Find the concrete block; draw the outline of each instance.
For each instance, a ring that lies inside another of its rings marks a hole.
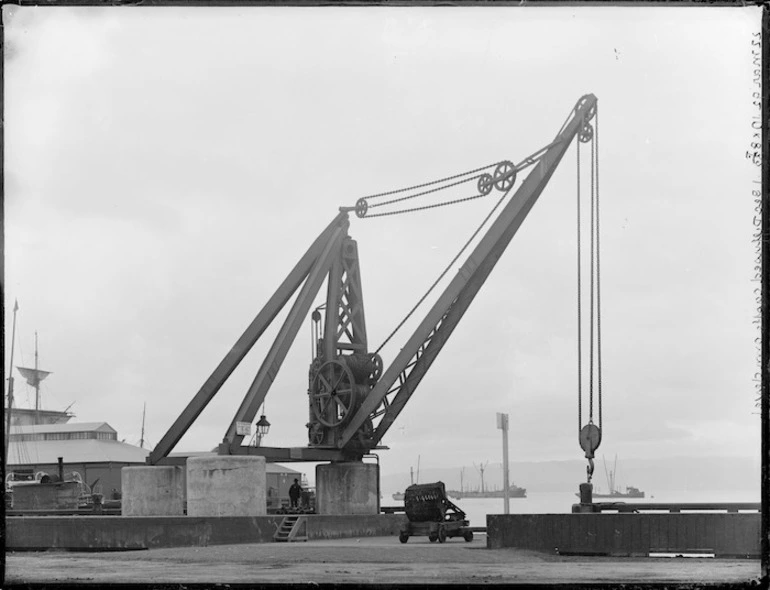
[[[317,512],[322,515],[364,515],[368,514],[375,515],[379,513],[379,499],[378,492],[379,466],[375,464],[359,462],[345,462],[320,465],[316,466],[316,478]]]
[[[266,516],[266,462],[264,457],[250,456],[218,456],[189,457],[187,461],[187,516]]]
[[[179,466],[138,466],[121,468],[122,516],[164,516],[183,515],[185,502],[184,468]]]

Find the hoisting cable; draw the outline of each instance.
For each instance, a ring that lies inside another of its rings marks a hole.
[[[601,341],[601,289],[600,260],[599,201],[599,161],[598,157],[599,151],[599,117],[597,108],[595,118],[595,127],[596,131],[595,135],[594,144],[595,150],[594,154],[595,180],[596,224],[596,275],[597,285],[596,289],[597,297],[597,377],[598,399],[598,414],[599,428],[603,429],[602,416],[602,364]]]
[[[459,174],[401,189],[394,190],[359,198],[354,207],[341,207],[345,211],[355,211],[357,216],[361,218],[373,218],[413,212],[445,206],[482,198],[491,192],[493,187],[501,191],[506,191],[514,184],[517,174],[528,167],[536,164],[549,149],[558,143],[562,143],[563,139],[557,139],[515,164],[507,160],[495,163]],[[469,182],[477,179],[477,194],[432,204],[379,213],[369,214],[369,210],[431,194]],[[438,184],[442,185],[424,191],[373,204],[368,203],[372,199],[403,193]],[[494,166],[496,167],[493,174],[487,173],[477,174]],[[453,181],[448,184],[441,184]]]
[[[402,320],[377,349],[374,354],[379,353],[381,349],[385,346],[414,313],[417,309],[424,301],[458,259],[468,247],[508,195],[512,188],[512,185],[504,193],[489,212],[459,251],[415,305]]]
[[[577,151],[577,276],[578,368],[578,402],[579,442],[588,460],[587,473],[587,480],[590,485],[594,469],[594,452],[599,447],[602,436],[601,375],[601,342],[600,328],[601,324],[600,285],[598,172],[598,108],[596,111],[587,115],[578,134]],[[582,420],[583,357],[582,352],[583,333],[582,328],[582,246],[581,223],[581,177],[580,144],[591,141],[590,166],[590,243],[589,254],[590,260],[589,303],[590,307],[589,320],[588,403],[589,407],[588,424],[583,427]],[[598,425],[594,423],[594,403],[595,383],[598,403]],[[596,115],[595,130],[588,122],[592,115]]]

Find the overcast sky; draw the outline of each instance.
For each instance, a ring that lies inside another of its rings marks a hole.
[[[590,92],[599,97],[604,433],[600,454],[647,458],[677,455],[758,455],[760,440],[756,382],[756,245],[752,239],[759,171],[744,155],[752,147],[753,35],[761,29],[759,8],[75,8],[3,6],[5,28],[5,284],[6,372],[14,298],[19,302],[15,364],[34,364],[34,331],[39,331],[41,368],[54,372],[43,385],[43,408],[72,410],[80,421],[108,421],[131,444],[139,441],[143,403],[147,404],[146,439],[156,444],[337,209],[367,194],[413,185],[506,159],[517,161],[551,141],[579,97]],[[380,453],[384,472],[405,471],[420,457],[423,468],[502,460],[495,412],[509,412],[511,461],[582,458],[577,438],[575,149],[573,145],[525,223],[383,443],[392,449]],[[351,219],[350,235],[359,242],[369,342],[376,348],[429,286],[491,208],[491,198],[460,205],[381,219]],[[271,428],[265,446],[306,445],[307,371],[311,357],[308,318],[266,400]],[[175,449],[208,450],[220,442],[277,329],[275,324]],[[428,308],[422,308],[382,353],[388,366]],[[34,406],[34,394],[16,373],[18,405]]]

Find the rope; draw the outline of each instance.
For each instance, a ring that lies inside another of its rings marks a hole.
[[[416,310],[424,301],[449,270],[468,247],[503,201],[513,187],[510,187],[500,198],[470,237],[451,261],[416,304],[376,350],[375,354],[379,353],[381,349],[385,346],[413,314]]]

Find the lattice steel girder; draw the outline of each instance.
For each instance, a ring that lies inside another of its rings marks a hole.
[[[375,430],[371,445],[378,444],[400,412],[438,354],[545,187],[572,141],[595,110],[596,96],[589,94],[581,98],[557,136],[473,251],[406,344],[371,391],[344,430],[337,443],[340,448],[346,445],[369,416],[374,414],[380,405],[384,403],[392,385],[407,368],[415,355],[419,353],[427,339],[431,341],[417,360],[390,402]]]
[[[306,278],[317,258],[335,230],[343,224],[346,228],[349,224],[347,212],[340,212],[318,237],[298,262],[235,344],[220,363],[152,451],[148,458],[148,464],[158,464],[160,459],[167,456],[250,350],[275,317]]]
[[[347,230],[348,221],[333,230],[327,243],[308,275],[307,279],[267,355],[225,435],[225,440],[230,441],[230,451],[232,455],[240,446],[244,436],[236,434],[236,422],[252,422],[277,374],[288,351],[295,339],[301,325],[307,316],[311,306],[325,278],[340,256],[342,242]]]

